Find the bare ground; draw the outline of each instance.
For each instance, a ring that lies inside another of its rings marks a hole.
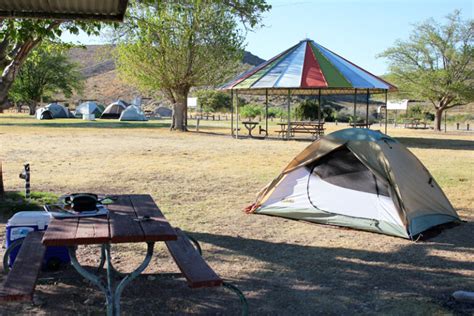
[[[4,118],[0,117],[0,158],[3,162],[5,185],[8,190],[21,190],[21,183],[18,177],[23,161],[32,163],[32,185],[34,190],[61,193],[87,191],[110,193],[150,193],[172,224],[185,230],[201,242],[205,257],[214,270],[243,290],[249,301],[251,314],[303,315],[310,314],[338,315],[343,314],[433,315],[448,314],[470,315],[474,313],[474,305],[456,303],[450,296],[454,291],[462,289],[474,291],[474,164],[474,143],[472,134],[437,134],[427,131],[390,130],[389,134],[399,137],[425,164],[443,188],[465,222],[441,231],[425,241],[415,242],[373,233],[287,220],[281,218],[244,214],[241,209],[253,201],[258,190],[275,176],[308,143],[291,141],[234,140],[228,137],[197,134],[170,133],[166,129],[141,125],[136,128],[104,128],[37,125],[24,118]],[[150,315],[159,314],[239,314],[238,298],[224,289],[189,289],[182,279],[165,279],[151,274],[161,272],[178,272],[163,245],[155,245],[156,256],[143,276],[124,291],[122,302],[124,314]],[[85,282],[71,269],[57,273],[43,273],[37,291],[36,303],[23,305],[13,304],[0,306],[0,314],[103,314],[104,300],[100,292]],[[144,252],[142,245],[120,245],[113,247],[115,267],[128,272],[141,262]],[[80,248],[80,258],[85,265],[95,266],[98,261],[96,246]]]

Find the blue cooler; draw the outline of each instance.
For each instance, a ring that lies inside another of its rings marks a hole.
[[[51,216],[49,213],[42,211],[24,211],[14,214],[8,221],[6,227],[6,244],[7,248],[16,240],[23,238],[31,231],[43,231],[47,229],[47,227],[51,220]],[[71,261],[66,247],[55,247],[47,247],[47,248],[43,262],[43,267],[46,267],[56,269],[62,264],[67,264]],[[18,246],[17,248],[10,252],[9,262],[9,266],[12,267],[19,250]]]

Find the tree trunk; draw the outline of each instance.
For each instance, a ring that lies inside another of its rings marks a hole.
[[[176,94],[176,101],[173,105],[172,122],[170,130],[171,129],[172,130],[187,131],[187,121],[186,117],[187,109],[187,92],[183,92],[185,93]]]
[[[29,115],[34,115],[36,111],[37,106],[37,102],[35,101],[30,102],[32,103],[28,103],[29,111]]]
[[[444,108],[437,108],[435,114],[434,130],[437,131],[441,131],[441,127],[442,121],[443,116]]]

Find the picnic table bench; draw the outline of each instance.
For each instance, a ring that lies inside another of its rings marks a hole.
[[[357,123],[351,122],[349,125],[356,128],[370,128],[372,124],[373,123],[362,121],[364,122],[355,122]]]
[[[234,286],[223,281],[206,262],[200,253],[200,246],[194,247],[187,236],[178,228],[172,227],[149,195],[119,195],[113,204],[107,205],[109,212],[108,216],[73,218],[53,219],[45,232],[33,232],[28,234],[23,243],[13,266],[4,283],[0,288],[0,301],[20,301],[31,300],[46,246],[67,246],[72,264],[79,274],[96,286],[106,295],[107,315],[120,315],[120,299],[124,288],[145,270],[152,258],[155,242],[161,241],[165,242],[171,255],[191,288],[224,286],[238,294],[242,304],[244,313],[247,313],[247,303],[241,291]],[[111,263],[111,244],[122,243],[138,243],[144,241],[147,245],[146,257],[134,271],[127,275],[117,272]],[[79,245],[88,245],[97,244],[101,245],[101,257],[99,268],[106,264],[106,281],[104,282],[101,276],[90,271],[81,266],[76,256],[76,250]],[[117,283],[113,280],[118,277],[124,277]]]
[[[323,121],[295,121],[290,123],[289,128],[290,137],[294,137],[296,133],[297,134],[310,134],[314,137],[316,137],[324,135],[324,130],[325,130],[324,126],[325,122]],[[288,132],[288,123],[276,123],[280,126],[280,130],[277,131],[280,137],[285,137]]]
[[[426,129],[427,123],[423,121],[420,120],[422,119],[412,119],[404,122],[404,127],[407,128],[412,129],[416,129],[421,128]]]

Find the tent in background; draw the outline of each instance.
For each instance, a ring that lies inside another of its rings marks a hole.
[[[122,112],[127,108],[129,104],[122,100],[117,100],[106,107],[101,116],[101,119],[119,119]]]
[[[119,120],[122,121],[147,121],[147,119],[144,114],[142,110],[138,107],[140,106],[134,105],[133,104],[129,106],[121,113]]]
[[[319,223],[350,227],[370,231],[407,238],[412,238],[432,227],[445,223],[460,220],[458,215],[437,183],[425,167],[409,150],[394,139],[380,132],[366,129],[345,129],[330,134],[314,142],[293,159],[278,177],[260,192],[255,203],[248,208],[248,212],[271,215]]]
[[[95,102],[91,101],[81,103],[76,109],[74,113],[76,117],[82,117],[82,115],[87,115],[94,114],[96,118],[97,117],[100,117],[103,111],[104,111],[104,107],[101,105]]]
[[[72,114],[69,110],[69,109],[57,103],[51,103],[44,107],[40,108],[36,111],[35,115],[37,119],[41,119],[62,118],[74,118],[73,112]]]

